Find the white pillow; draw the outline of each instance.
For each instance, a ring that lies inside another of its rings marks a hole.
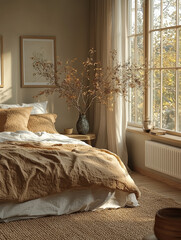
[[[34,114],[43,114],[47,113],[47,105],[48,101],[44,101],[46,102],[39,102],[27,104],[25,103],[22,104],[22,107],[33,107],[32,112],[31,110],[31,115]]]
[[[22,107],[18,104],[0,104],[0,108],[3,109],[13,108],[17,108]]]

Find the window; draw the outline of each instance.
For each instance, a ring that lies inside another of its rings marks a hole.
[[[143,0],[131,0],[133,1],[129,1],[128,6],[129,10],[128,33],[128,57],[130,61],[135,62],[139,64],[143,64],[144,60],[144,55],[143,34]],[[135,123],[141,124],[143,120],[143,95],[142,90],[135,89],[131,90],[130,89],[129,100],[129,121]]]
[[[181,0],[144,0],[128,0],[128,23],[129,29],[128,33],[129,49],[129,57],[137,61],[142,61],[142,56],[149,56],[149,64],[148,64],[150,100],[145,107],[150,114],[150,118],[156,127],[176,132],[181,132]],[[129,121],[132,123],[141,123],[143,118],[143,105],[144,99],[139,92],[131,92],[130,94]],[[149,26],[144,27],[145,22],[149,22]],[[150,13],[143,16],[143,12],[148,12]],[[140,51],[140,47],[142,44],[142,51]],[[144,48],[146,52],[142,52]],[[150,4],[144,4],[146,2]],[[145,44],[143,48],[143,43]]]

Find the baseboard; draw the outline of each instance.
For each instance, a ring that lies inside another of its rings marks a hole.
[[[159,181],[167,184],[171,186],[180,190],[181,190],[181,181],[176,179],[174,179],[168,176],[168,177],[158,172],[151,170],[144,169],[137,167],[134,166],[134,171],[135,171],[141,174],[149,177]]]

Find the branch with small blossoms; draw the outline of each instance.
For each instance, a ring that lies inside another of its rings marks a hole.
[[[114,103],[114,96],[118,94],[122,95],[127,100],[129,88],[138,88],[144,90],[145,86],[144,75],[147,67],[144,64],[140,65],[129,61],[123,64],[120,64],[117,59],[117,55],[116,51],[111,52],[110,56],[111,62],[111,66],[103,69],[101,62],[95,60],[96,56],[96,50],[91,48],[86,60],[82,62],[75,58],[66,62],[63,66],[62,62],[58,58],[55,66],[41,57],[35,56],[32,57],[33,67],[35,71],[34,75],[44,77],[55,88],[48,88],[38,93],[36,97],[43,95],[49,96],[48,95],[56,93],[60,98],[64,98],[69,107],[75,107],[81,115],[86,113],[95,100],[96,101],[106,105],[111,104],[112,107]],[[81,65],[81,68],[75,67]]]

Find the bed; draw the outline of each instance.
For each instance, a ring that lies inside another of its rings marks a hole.
[[[95,211],[108,208],[118,208],[128,206],[134,207],[138,206],[139,190],[125,168],[119,157],[109,151],[92,147],[84,142],[60,134],[56,131],[55,126],[56,114],[51,114],[46,112],[46,104],[38,104],[40,103],[23,106],[7,106],[0,104],[0,206],[0,222],[7,222],[22,219],[42,217],[43,216],[68,214],[81,211]]]

